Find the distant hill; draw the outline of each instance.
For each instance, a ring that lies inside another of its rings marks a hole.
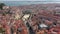
[[[43,4],[54,3],[60,3],[60,2],[51,2],[47,1],[49,2],[43,1],[44,2],[38,1],[0,1],[0,3],[4,3],[8,6],[19,6],[26,5],[37,4]]]

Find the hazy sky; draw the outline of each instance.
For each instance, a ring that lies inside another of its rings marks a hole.
[[[0,0],[1,1],[60,1],[60,0]]]

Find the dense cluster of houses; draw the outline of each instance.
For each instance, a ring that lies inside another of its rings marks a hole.
[[[38,5],[25,5],[25,6],[5,6],[3,7],[3,10],[0,10],[0,28],[3,33],[3,34],[60,34],[60,9],[58,7],[60,6],[59,4],[38,4]],[[59,6],[56,5],[59,5]],[[57,9],[58,8],[58,9]],[[2,29],[1,28],[2,28]],[[3,30],[3,31],[2,31]]]

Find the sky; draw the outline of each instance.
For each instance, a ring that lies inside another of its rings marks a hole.
[[[59,3],[60,0],[0,0],[1,1],[52,1],[57,2],[58,1]]]

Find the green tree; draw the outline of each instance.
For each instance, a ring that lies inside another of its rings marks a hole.
[[[33,12],[30,10],[27,10],[23,11],[23,14],[31,14]]]
[[[3,7],[4,6],[6,5],[4,3],[0,3],[0,8],[2,11]]]
[[[0,28],[0,33],[4,33],[5,32],[4,28]]]

